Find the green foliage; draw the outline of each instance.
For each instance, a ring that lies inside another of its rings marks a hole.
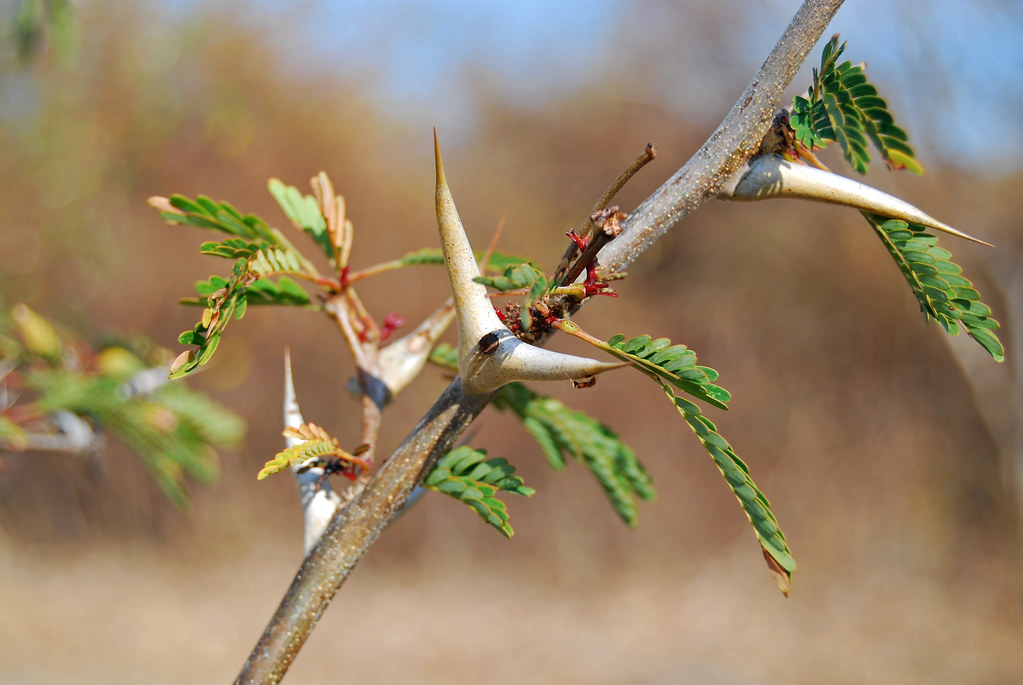
[[[120,344],[95,352],[23,305],[16,305],[9,320],[0,319],[0,346],[4,361],[24,391],[13,407],[5,407],[9,417],[0,420],[0,446],[10,449],[21,449],[29,432],[49,431],[47,418],[68,411],[125,443],[142,459],[162,492],[177,506],[186,506],[185,479],[210,482],[218,474],[218,462],[213,446],[237,445],[244,432],[244,423],[239,417],[181,383],[160,382],[140,390],[138,379],[165,364],[170,354],[150,345]],[[10,416],[22,416],[22,421],[11,420]]]
[[[748,474],[748,469],[735,453],[710,420],[702,415],[698,406],[677,394],[674,389],[679,389],[716,407],[726,409],[725,403],[730,400],[730,393],[713,383],[719,374],[711,368],[696,365],[696,355],[684,345],[672,345],[669,339],[652,339],[647,334],[626,340],[623,335],[616,335],[608,341],[614,355],[622,359],[633,361],[638,369],[656,380],[682,415],[722,473],[750,520],[763,549],[776,563],[770,565],[774,572],[780,567],[782,575],[779,579],[779,585],[786,594],[791,575],[795,565],[766,497],[758,490]]]
[[[296,427],[288,427],[283,432],[285,436],[300,441],[288,448],[277,453],[274,458],[266,462],[263,468],[257,475],[257,480],[262,480],[269,476],[280,472],[290,467],[310,460],[331,457],[339,460],[345,464],[344,472],[353,477],[357,466],[368,469],[370,465],[357,457],[369,446],[363,446],[353,454],[340,448],[340,441],[315,423],[304,423]]]
[[[449,344],[445,343],[439,343],[432,349],[429,357],[429,361],[434,364],[440,366],[449,370],[458,371],[458,352],[456,348]]]
[[[534,302],[551,288],[547,278],[540,269],[530,262],[525,262],[506,266],[502,275],[494,277],[483,276],[477,277],[474,280],[498,291],[505,292],[516,290],[527,290],[521,309],[521,326],[528,331],[532,324],[530,310]]]
[[[648,334],[626,340],[624,336],[619,334],[609,340],[605,349],[613,355],[624,361],[631,361],[644,373],[667,381],[674,386],[720,409],[727,409],[727,403],[731,398],[730,394],[723,388],[714,384],[719,375],[713,368],[696,365],[696,355],[684,345],[674,345],[666,338],[653,339]]]
[[[334,256],[334,250],[325,220],[320,210],[319,204],[313,195],[304,194],[295,187],[286,185],[277,178],[271,178],[268,183],[268,190],[294,225],[309,235],[333,264]]]
[[[41,52],[43,47],[48,44],[54,49],[59,59],[63,61],[70,60],[78,51],[80,42],[74,4],[71,0],[18,0],[13,11],[14,20],[11,32],[21,62],[28,62]],[[11,12],[10,6],[4,8],[5,13]]]
[[[470,507],[484,520],[510,539],[514,532],[508,521],[508,514],[506,504],[495,496],[500,490],[528,497],[536,491],[524,485],[522,478],[515,475],[515,468],[502,458],[486,459],[486,452],[466,446],[461,446],[449,452],[441,458],[423,482],[424,486],[458,499]]]
[[[631,527],[636,525],[638,514],[636,499],[652,500],[655,496],[652,479],[631,449],[609,428],[592,417],[569,408],[557,400],[540,395],[520,383],[511,383],[502,388],[493,401],[495,408],[512,411],[523,421],[523,425],[539,445],[553,468],[559,471],[566,467],[565,457],[570,456],[584,464],[593,474],[605,492],[615,510],[625,523]]]
[[[444,265],[443,252],[438,248],[423,248],[416,251],[407,253],[393,263],[395,268],[408,266],[431,265]],[[487,272],[502,272],[510,267],[526,264],[535,266],[533,261],[521,256],[494,250],[490,255],[487,265]],[[474,254],[478,262],[483,259],[485,253],[475,250]]]
[[[958,335],[961,328],[977,342],[998,362],[1004,361],[1004,349],[995,333],[1000,324],[991,317],[991,309],[980,301],[979,294],[971,282],[962,275],[962,268],[951,261],[951,253],[937,245],[938,238],[926,232],[925,226],[865,213],[865,217],[873,227],[911,287],[927,320],[934,319],[951,335]]]
[[[770,503],[750,477],[748,468],[728,443],[718,432],[713,422],[702,414],[698,406],[675,393],[671,386],[658,379],[661,386],[695,434],[724,477],[728,485],[737,498],[751,523],[771,568],[781,589],[787,596],[792,574],[796,569],[796,562],[792,557],[785,538],[770,507]]]
[[[178,358],[171,370],[171,378],[183,377],[208,362],[218,347],[221,336],[232,318],[243,318],[249,304],[270,304],[300,306],[311,306],[310,296],[286,274],[316,280],[320,274],[281,234],[255,215],[243,215],[227,202],[217,202],[203,196],[191,200],[180,195],[173,195],[169,199],[155,198],[149,202],[161,210],[161,217],[171,223],[188,225],[229,234],[225,240],[204,242],[200,248],[201,253],[234,261],[230,279],[214,275],[207,281],[196,283],[198,298],[185,298],[184,303],[201,305],[205,308],[201,319],[192,329],[181,334],[178,342],[196,347]],[[302,203],[304,213],[308,203]]]
[[[547,280],[543,273],[533,265],[527,262],[509,266],[505,269],[502,275],[494,277],[483,276],[477,277],[474,280],[496,290],[503,292],[522,289],[531,290],[538,282],[544,290],[547,285]]]
[[[229,203],[215,201],[208,197],[199,195],[194,201],[182,195],[174,194],[167,199],[171,209],[162,206],[161,217],[169,223],[183,224],[224,233],[246,239],[262,241],[261,245],[274,245],[280,241],[280,234],[270,227],[259,217],[251,214],[243,215]]]
[[[905,131],[895,124],[885,99],[879,96],[876,87],[869,83],[862,66],[846,61],[838,65],[838,59],[846,47],[844,42],[839,46],[836,34],[824,47],[820,68],[813,71],[813,83],[806,98],[797,95],[794,99],[790,123],[797,139],[808,148],[825,147],[829,141],[837,141],[849,163],[860,173],[866,173],[869,160],[868,139],[879,152],[886,165],[893,169],[907,168],[915,173],[922,173],[922,167],[916,162]]]
[[[262,480],[269,476],[280,472],[294,465],[303,463],[311,459],[335,455],[338,446],[334,440],[310,440],[301,443],[277,453],[274,458],[266,462],[264,466],[257,475],[257,480]]]
[[[311,440],[280,451],[272,459],[264,464],[262,469],[256,475],[256,481],[262,481],[267,475],[272,475],[292,466],[317,458],[331,456],[337,452],[338,446],[336,442],[331,440]]]
[[[635,527],[638,519],[637,499],[652,500],[656,496],[652,479],[633,451],[608,427],[592,417],[568,407],[556,399],[540,395],[523,384],[515,382],[504,386],[493,399],[493,406],[498,410],[511,411],[522,420],[524,427],[538,444],[553,469],[560,472],[566,468],[566,457],[574,458],[589,469],[605,492],[614,509],[628,526]],[[457,371],[457,350],[446,344],[439,344],[431,353],[430,361],[445,368]]]
[[[27,435],[25,430],[19,425],[13,421],[1,415],[0,416],[0,447],[5,447],[18,451],[24,450],[27,445]]]
[[[628,339],[618,334],[606,342],[594,338],[569,321],[560,321],[557,327],[563,331],[587,341],[623,360],[632,362],[635,368],[654,379],[673,402],[722,473],[752,523],[769,566],[783,592],[787,594],[792,572],[796,568],[781,531],[766,499],[749,477],[747,468],[720,434],[712,422],[702,415],[698,406],[677,394],[675,390],[681,390],[718,408],[727,409],[726,403],[731,399],[729,392],[714,384],[719,374],[711,368],[696,365],[696,354],[683,345],[674,345],[666,338],[656,339],[643,335]]]

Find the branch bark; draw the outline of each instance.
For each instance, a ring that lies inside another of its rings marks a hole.
[[[235,683],[279,683],[323,611],[359,560],[397,513],[419,481],[485,407],[492,395],[480,396],[465,394],[459,379],[455,380],[381,469],[359,499],[335,514],[319,543],[307,557]],[[843,0],[806,0],[750,84],[714,133],[689,162],[637,208],[623,225],[623,233],[599,253],[602,266],[613,271],[622,270],[686,215],[714,196],[724,181],[757,150],[787,87],[839,8]]]

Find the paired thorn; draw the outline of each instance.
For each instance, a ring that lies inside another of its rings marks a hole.
[[[459,342],[458,365],[463,388],[470,394],[486,394],[514,381],[569,380],[583,379],[623,365],[616,362],[609,363],[550,351],[521,342],[503,323],[494,308],[485,287],[474,280],[480,272],[445,178],[438,140],[435,129],[436,182],[436,209],[442,248],[455,308]]]
[[[816,201],[852,207],[865,211],[921,225],[990,247],[990,243],[974,237],[940,222],[909,203],[858,181],[821,169],[789,162],[774,154],[767,154],[751,159],[747,166],[740,169],[719,191],[718,198],[736,201],[753,201],[786,197]]]

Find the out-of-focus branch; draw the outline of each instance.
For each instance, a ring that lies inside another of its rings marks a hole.
[[[323,611],[357,563],[402,506],[418,482],[488,403],[492,394],[465,393],[460,379],[454,381],[373,479],[360,498],[334,516],[319,543],[306,558],[292,584],[239,675],[236,683],[279,683]],[[782,94],[842,3],[838,0],[806,0],[749,86],[716,131],[691,160],[631,215],[622,234],[601,252],[601,264],[610,271],[621,271],[678,221],[712,197],[724,181],[757,150],[781,101]]]

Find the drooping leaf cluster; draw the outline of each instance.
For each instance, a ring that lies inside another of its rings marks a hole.
[[[55,434],[54,418],[65,412],[80,418],[91,429],[108,433],[128,445],[142,460],[162,492],[177,506],[187,505],[186,479],[210,483],[219,472],[215,447],[237,445],[245,430],[243,420],[200,393],[192,392],[182,383],[166,383],[166,368],[170,353],[143,342],[123,341],[95,351],[26,306],[16,305],[9,316],[0,316],[0,362],[9,377],[15,376],[23,391],[10,406],[0,406],[0,448],[18,450],[28,446],[28,436],[35,433]]]
[[[638,517],[637,499],[652,500],[655,496],[652,479],[633,451],[608,427],[590,416],[572,409],[555,399],[540,395],[521,383],[510,383],[500,390],[492,403],[496,409],[513,411],[522,421],[524,426],[540,447],[552,467],[557,471],[566,469],[566,457],[574,458],[589,469],[605,492],[614,509],[625,523],[631,527],[636,525]]]
[[[797,140],[808,148],[822,148],[832,141],[838,142],[847,161],[861,174],[866,173],[869,161],[868,140],[879,152],[886,165],[893,169],[908,169],[918,174],[923,170],[916,160],[905,131],[895,124],[885,99],[879,96],[877,88],[869,83],[861,65],[854,65],[851,61],[837,62],[847,44],[839,44],[836,34],[826,45],[822,54],[820,68],[813,71],[813,82],[806,97],[798,96],[794,98],[790,122]]]
[[[951,253],[937,245],[938,238],[926,232],[925,226],[865,213],[867,219],[904,275],[919,303],[926,320],[935,319],[950,335],[957,336],[962,329],[977,342],[997,361],[1004,361],[1004,349],[995,332],[1000,324],[991,317],[991,309],[980,301],[979,294],[970,281],[962,275],[962,268],[951,260]]]
[[[679,395],[680,390],[717,408],[726,409],[731,396],[726,390],[715,384],[718,374],[713,368],[697,365],[696,355],[684,345],[673,345],[667,338],[653,339],[646,334],[629,339],[617,334],[606,343],[596,341],[597,346],[624,360],[633,362],[634,367],[655,380],[674,404],[721,472],[752,524],[769,566],[783,592],[788,593],[791,575],[796,566],[768,501],[751,479],[747,468],[728,443],[719,433],[711,420],[702,415],[698,405]],[[567,330],[591,342],[595,341],[573,324]]]
[[[503,458],[486,459],[486,451],[474,449],[468,446],[460,446],[442,457],[423,482],[424,486],[455,498],[470,507],[486,522],[509,538],[515,534],[510,524],[506,504],[496,496],[501,491],[529,497],[536,491],[526,486],[520,476],[515,475],[515,468]]]
[[[765,558],[782,592],[788,595],[791,579],[791,575],[796,569],[796,562],[792,557],[785,538],[771,509],[769,501],[757,487],[750,476],[748,467],[736,454],[730,445],[717,431],[715,424],[700,412],[698,405],[680,396],[666,383],[658,379],[662,388],[682,415],[718,468],[749,519],[764,552]]]

